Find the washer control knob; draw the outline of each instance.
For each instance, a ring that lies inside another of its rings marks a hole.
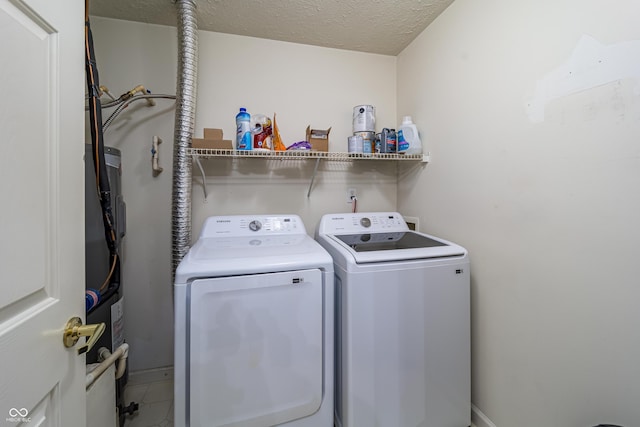
[[[257,220],[254,220],[249,223],[249,229],[253,231],[259,231],[262,227],[262,226],[261,222]]]
[[[369,218],[365,217],[360,220],[360,223],[362,226],[367,228],[371,226],[371,220]]]

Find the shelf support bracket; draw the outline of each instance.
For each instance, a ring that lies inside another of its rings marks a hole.
[[[194,153],[193,157],[200,171],[202,178],[202,184],[204,196],[205,201],[207,198],[206,178],[204,170],[200,161],[200,157],[195,154]]]
[[[307,194],[307,198],[309,198],[311,193],[312,188],[317,172],[318,168],[321,158],[317,157],[316,162],[314,169],[309,186]]]

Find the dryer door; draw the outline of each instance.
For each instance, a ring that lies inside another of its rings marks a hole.
[[[195,280],[190,286],[190,324],[188,328],[189,367],[188,406],[191,425],[224,426],[273,426],[310,415],[319,409],[323,394],[323,295],[322,272],[317,269]]]

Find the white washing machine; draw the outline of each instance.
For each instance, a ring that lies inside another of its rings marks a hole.
[[[315,237],[334,259],[336,296],[336,425],[344,427],[465,427],[471,425],[470,382],[470,275],[468,253],[463,247],[435,237],[409,230],[400,213],[378,213],[332,214],[323,216]]]
[[[210,216],[206,221],[198,240],[178,266],[175,277],[175,380],[174,418],[176,427],[265,427],[279,425],[290,427],[332,427],[334,407],[333,385],[334,337],[334,283],[333,262],[329,254],[307,234],[301,219],[295,215]]]

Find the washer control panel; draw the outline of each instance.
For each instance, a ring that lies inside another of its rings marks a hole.
[[[357,213],[335,214],[325,215],[321,220],[319,231],[324,234],[354,233],[383,231],[390,232],[408,231],[409,229],[402,216],[396,212],[378,212],[374,213]]]
[[[245,236],[268,235],[297,234],[306,234],[306,230],[300,217],[296,215],[238,215],[236,216],[215,216],[207,218],[200,234],[200,238],[227,236]]]

